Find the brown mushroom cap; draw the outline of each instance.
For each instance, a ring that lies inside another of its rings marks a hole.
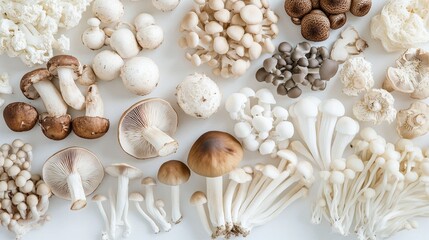
[[[105,134],[109,129],[110,123],[108,119],[100,117],[99,117],[80,116],[82,117],[75,118],[72,123],[72,128],[74,133],[78,136],[82,138],[89,139],[94,139],[99,138],[105,135]]]
[[[57,68],[59,67],[63,67],[72,69],[78,75],[76,76],[80,76],[82,72],[82,67],[78,59],[72,56],[68,55],[58,55],[53,57],[49,60],[47,64],[47,68],[50,73],[55,76],[57,75]]]
[[[341,14],[330,15],[329,17],[330,25],[331,29],[338,29],[345,25],[347,18],[345,13],[341,13]]]
[[[190,199],[190,200],[191,205],[202,205],[206,203],[207,203],[207,199],[206,195],[202,192],[200,191],[196,191],[198,192],[193,193]]]
[[[34,127],[37,122],[39,115],[36,109],[32,106],[26,103],[22,102],[16,102],[8,105],[4,108],[3,115],[6,125],[13,131],[18,132],[29,131]]]
[[[105,168],[106,173],[113,177],[125,176],[130,179],[133,179],[140,178],[143,176],[143,172],[139,169],[133,166],[123,163],[119,163],[117,164],[113,164]]]
[[[47,80],[52,81],[53,77],[47,69],[43,68],[39,68],[25,74],[22,78],[20,82],[20,88],[24,96],[28,99],[34,100],[40,97],[39,93],[36,90],[33,86],[33,84],[43,80]]]
[[[327,17],[320,14],[315,13],[311,13],[304,16],[304,17],[301,22],[301,33],[304,38],[310,41],[323,41],[327,39],[329,37],[330,33],[330,23],[328,18]]]
[[[189,180],[190,176],[190,169],[183,162],[175,160],[170,160],[161,165],[159,169],[157,177],[160,182],[167,185],[174,186],[180,185],[187,182]]]
[[[290,17],[297,18],[301,18],[312,10],[312,4],[311,0],[286,0],[284,4],[284,8],[286,12]]]
[[[345,13],[349,11],[350,9],[352,0],[320,0],[320,6],[323,11],[328,14],[336,14]]]
[[[188,165],[194,172],[202,176],[209,177],[218,177],[228,173],[237,167],[243,157],[243,150],[239,141],[231,135],[225,132],[215,131],[211,131],[205,133],[198,138],[192,146],[188,155]]]
[[[320,8],[320,0],[311,0],[312,6],[313,9],[317,9]]]
[[[302,19],[298,18],[291,17],[291,20],[293,24],[297,25],[301,25],[301,20]]]
[[[45,136],[53,140],[61,140],[67,137],[71,131],[71,117],[69,114],[62,116],[55,117],[54,115],[53,117],[43,114],[41,114],[39,120],[39,125],[40,125]]]
[[[351,4],[350,12],[355,16],[362,17],[360,16],[365,16],[370,10],[372,6],[372,0],[353,0]]]
[[[339,63],[336,61],[329,59],[325,59],[322,63],[320,67],[320,72],[319,72],[321,80],[330,80],[337,72],[339,67]]]

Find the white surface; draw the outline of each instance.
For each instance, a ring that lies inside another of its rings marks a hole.
[[[97,140],[84,140],[77,137],[72,133],[67,139],[57,142],[46,139],[38,126],[26,133],[13,133],[6,127],[2,117],[0,121],[0,143],[9,142],[18,137],[34,145],[35,160],[33,166],[33,173],[41,173],[42,165],[47,158],[59,150],[71,146],[80,146],[88,148],[98,156],[106,167],[110,163],[125,162],[143,169],[145,176],[155,177],[159,166],[166,160],[175,159],[186,161],[188,151],[195,139],[208,130],[221,130],[232,132],[232,124],[223,108],[209,120],[197,120],[184,114],[176,104],[174,94],[175,88],[187,75],[196,71],[205,72],[218,83],[225,97],[245,86],[256,88],[268,87],[274,91],[275,87],[255,81],[254,74],[268,54],[254,62],[246,75],[238,79],[223,80],[214,77],[207,68],[194,68],[184,57],[184,50],[180,49],[177,44],[179,23],[185,12],[191,8],[191,0],[184,0],[174,12],[164,13],[157,11],[146,0],[138,2],[123,1],[126,7],[126,20],[132,20],[138,13],[147,12],[152,13],[165,32],[165,40],[161,47],[154,51],[143,51],[141,55],[151,57],[159,66],[161,74],[160,84],[153,93],[145,97],[137,97],[127,92],[119,79],[112,82],[99,83],[100,91],[105,101],[106,116],[110,119],[111,128],[107,135]],[[171,156],[142,161],[137,160],[122,152],[117,140],[118,121],[123,111],[136,102],[147,97],[161,97],[169,101],[178,112],[180,121],[178,130],[175,136],[180,145],[179,151]],[[90,202],[85,209],[75,212],[70,211],[68,202],[52,197],[49,212],[53,219],[42,228],[30,232],[24,239],[65,240],[81,239],[86,240],[99,239],[103,224],[95,205]],[[315,225],[310,224],[311,210],[311,199],[307,198],[292,205],[275,220],[264,226],[254,229],[248,239],[286,239],[294,240],[337,239],[354,239],[354,237],[345,238],[337,234],[333,234],[327,224]],[[150,228],[131,206],[130,211],[130,220],[133,228],[129,240],[146,239],[208,239],[203,231],[195,210],[187,203],[190,196],[195,190],[204,190],[205,182],[203,178],[194,174],[183,189],[181,198],[184,221],[169,232],[153,235]],[[395,60],[401,53],[388,54],[382,48],[380,42],[371,39],[369,29],[370,18],[380,10],[384,1],[377,0],[368,15],[362,19],[349,15],[348,25],[354,25],[371,46],[365,52],[368,60],[373,63],[375,87],[380,87],[387,67],[393,65]],[[20,101],[30,102],[19,92],[19,80],[29,69],[17,59],[11,59],[6,56],[0,56],[0,72],[7,71],[10,75],[15,92],[13,96],[6,96],[7,102]],[[280,17],[280,34],[274,42],[288,41],[294,44],[304,41],[299,32],[299,27],[292,24],[283,9],[283,0],[271,0],[272,7]],[[80,35],[86,27],[85,21],[91,15],[88,10],[79,26],[65,34],[72,39],[72,54],[80,59],[82,63],[89,63],[96,53],[87,49],[81,44]],[[352,104],[359,99],[341,95],[341,84],[338,79],[333,78],[324,92],[312,92],[307,88],[303,95],[312,95],[322,98],[336,97],[343,101],[347,108],[347,113],[350,117]],[[429,220],[422,220],[418,230],[401,232],[391,239],[411,239],[418,240],[427,239],[427,231]],[[394,129],[394,124],[388,125],[384,124],[376,129],[394,143],[398,138]],[[107,189],[116,187],[115,180],[107,175],[97,192],[107,194]],[[397,109],[407,108],[412,101],[407,96],[395,93]],[[243,164],[254,164],[265,159],[257,155],[247,152]],[[158,196],[166,201],[166,206],[169,207],[169,192],[167,186],[158,186]],[[332,31],[330,40],[316,45],[331,45],[341,31]],[[13,239],[12,235],[3,228],[0,229],[0,239]],[[285,97],[277,97],[281,106],[289,106],[293,101]],[[45,109],[40,99],[31,102],[41,112]],[[143,190],[138,181],[131,183],[130,190]],[[422,145],[429,139],[429,135],[414,140]],[[83,113],[72,112],[73,117]]]

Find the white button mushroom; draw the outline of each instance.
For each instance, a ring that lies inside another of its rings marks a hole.
[[[110,1],[102,0],[95,0],[92,4],[92,12],[102,23],[106,23],[106,24],[119,22],[122,17],[124,13],[124,7],[121,1],[117,0],[108,0]]]
[[[180,1],[181,0],[152,0],[152,3],[155,8],[164,12],[168,11],[172,11],[173,10],[179,5]]]
[[[126,62],[122,67],[120,75],[124,85],[131,93],[142,96],[151,93],[158,84],[159,80],[159,71],[158,67],[154,61],[146,57],[134,57]]]
[[[109,50],[105,50],[100,52],[94,57],[92,65],[93,70],[95,74],[100,80],[105,81],[110,81],[118,77],[120,73],[121,69],[121,68],[124,64],[123,58],[113,51]]]
[[[88,19],[87,23],[90,27],[83,32],[82,37],[82,41],[85,46],[92,50],[97,50],[104,46],[106,35],[103,30],[101,30],[99,26],[100,26],[101,22],[98,18],[92,18]]]
[[[114,51],[115,51],[124,59],[135,57],[140,51],[140,47],[134,34],[130,29],[126,28],[121,28],[116,30],[115,30],[110,37],[107,42]]]

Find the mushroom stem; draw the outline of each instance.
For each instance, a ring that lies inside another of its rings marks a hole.
[[[49,116],[53,117],[58,116],[63,116],[67,114],[67,106],[62,97],[51,81],[47,80],[43,80],[33,84],[34,87],[39,94],[42,100],[49,115]]]
[[[72,210],[79,210],[86,206],[86,197],[82,183],[82,180],[80,175],[76,172],[70,174],[67,178],[67,183],[71,197],[72,204],[71,209]]]
[[[95,84],[88,86],[88,92],[86,96],[86,112],[85,116],[92,117],[103,117],[104,115],[104,105],[101,97],[99,93],[98,88]]]
[[[160,229],[159,228],[156,224],[152,219],[152,218],[147,215],[141,207],[139,203],[137,202],[134,203],[138,211],[148,223],[149,223],[155,234],[158,233],[159,233]]]
[[[118,184],[116,202],[116,218],[117,224],[121,224],[122,222],[123,216],[126,206],[127,198],[128,194],[128,190],[129,178],[123,175],[119,175],[121,176],[118,176]]]
[[[170,136],[154,126],[148,126],[142,130],[142,135],[146,141],[148,141],[157,151],[160,157],[161,156],[166,156],[175,152],[176,152],[178,147],[178,143],[172,138]]]
[[[172,222],[176,224],[180,223],[182,219],[182,215],[180,209],[180,189],[178,185],[176,186],[171,186],[171,192],[172,210]]]
[[[57,71],[58,73],[59,82],[61,93],[65,102],[70,106],[75,109],[78,110],[82,110],[85,106],[85,98],[82,94],[79,89],[76,85],[74,81],[75,74],[73,69],[64,67],[58,67]]]
[[[212,177],[214,178],[206,177],[207,189],[207,199],[208,209],[212,224],[216,229],[214,235],[218,236],[222,235],[225,230],[225,221],[223,209],[223,180],[222,176],[218,177]]]
[[[230,180],[230,182],[225,192],[224,201],[224,208],[226,227],[226,231],[229,232],[232,230],[233,226],[232,215],[232,210],[231,212],[232,207],[232,203],[236,189],[238,184],[236,181]]]
[[[154,201],[153,188],[153,186],[147,185],[145,185],[146,194],[145,198],[146,208],[150,215],[160,224],[162,229],[167,232],[170,231],[171,227],[171,224],[166,221],[162,216],[158,210],[156,209]]]
[[[232,219],[233,223],[237,223],[239,216],[239,211],[241,206],[245,199],[251,183],[251,181],[244,183],[239,185],[239,189],[235,198],[232,204]]]
[[[110,190],[109,192],[109,196],[110,200],[109,199],[110,207],[110,212],[111,210],[110,217],[110,233],[111,237],[113,240],[116,239],[116,218],[115,201],[115,197],[113,193],[114,192]]]
[[[125,238],[129,237],[129,236],[131,233],[131,227],[128,220],[128,216],[129,204],[129,202],[127,198],[125,205],[124,213],[122,218],[125,226],[125,228],[122,234],[122,237]]]
[[[100,213],[103,219],[105,225],[105,229],[102,234],[102,239],[104,239],[107,232],[108,234],[109,230],[109,222],[108,218],[101,201],[97,201],[96,203]]]
[[[206,231],[209,236],[212,236],[213,232],[212,231],[211,226],[209,222],[209,220],[207,216],[206,211],[203,204],[199,205],[197,205],[195,206],[197,210],[199,217],[203,225],[204,230]]]

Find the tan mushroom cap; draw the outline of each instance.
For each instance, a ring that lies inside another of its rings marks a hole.
[[[137,192],[132,192],[134,193],[129,194],[129,201],[138,202],[143,202],[144,200],[144,199],[143,195]]]
[[[67,137],[71,131],[72,129],[71,123],[72,123],[71,117],[68,113],[67,115],[55,117],[55,116],[40,115],[39,120],[39,125],[41,126],[43,134],[48,138],[54,140],[61,140]]]
[[[82,138],[89,139],[94,139],[99,138],[105,135],[105,134],[109,129],[110,123],[108,119],[100,117],[81,116],[74,119],[72,123],[73,128],[72,128],[74,133],[78,136]]]
[[[143,172],[139,169],[133,166],[129,165],[125,163],[119,163],[117,164],[113,164],[105,168],[106,173],[113,177],[125,176],[130,179],[133,179],[140,178],[143,176]]]
[[[21,79],[20,84],[20,88],[24,96],[29,99],[33,100],[39,98],[40,96],[36,89],[33,86],[33,84],[43,80],[47,80],[50,81],[54,78],[53,77],[47,69],[43,68],[39,68],[29,72],[24,75]]]
[[[202,176],[209,177],[218,177],[228,173],[237,167],[243,157],[243,150],[239,141],[231,135],[225,132],[215,131],[211,131],[203,134],[197,139],[191,148],[188,157],[188,165],[194,172]]]
[[[284,8],[286,12],[290,17],[295,18],[301,18],[312,10],[312,1],[310,0],[288,0],[284,2]]]
[[[396,117],[397,121],[396,128],[399,135],[403,138],[408,139],[412,139],[421,136],[425,135],[429,130],[429,105],[421,101],[417,101],[412,104],[408,109],[400,110]]]
[[[189,180],[190,176],[191,175],[190,170],[183,162],[176,160],[171,160],[162,164],[159,169],[157,177],[160,182],[167,185],[174,186],[180,185],[187,182]]]
[[[97,202],[102,202],[107,200],[107,198],[103,195],[97,194],[92,197],[92,201]]]
[[[118,138],[122,149],[128,154],[139,159],[145,159],[157,157],[158,153],[154,147],[147,141],[141,137],[140,138],[136,138],[141,130],[141,128],[149,125],[153,125],[171,137],[176,132],[178,124],[178,117],[176,112],[167,101],[159,98],[149,98],[136,103],[124,112],[119,122],[118,133]]]
[[[63,67],[72,69],[77,76],[80,76],[82,73],[82,67],[78,59],[72,56],[68,55],[58,55],[53,57],[49,60],[47,64],[47,68],[50,73],[55,76],[57,75],[57,68],[59,67]]]
[[[347,21],[347,17],[345,13],[341,13],[341,14],[330,15],[329,17],[330,25],[331,29],[338,29],[345,25],[346,21]]]
[[[193,194],[190,199],[190,203],[193,205],[202,205],[206,203],[207,203],[207,199],[206,195],[202,192],[200,191],[198,191],[194,193]]]
[[[18,132],[29,131],[34,127],[38,120],[39,115],[36,109],[32,106],[26,103],[22,102],[16,102],[10,104],[5,107],[3,111],[3,115],[6,125],[13,131]]]
[[[142,178],[141,184],[148,186],[152,186],[156,185],[156,183],[155,179],[154,179],[151,177],[147,177],[143,179]]]
[[[362,17],[360,16],[365,16],[370,10],[372,6],[372,0],[353,0],[351,4],[350,12],[355,16]]]
[[[336,14],[345,13],[349,11],[352,3],[352,0],[320,0],[320,2],[319,3],[321,8],[325,13],[330,14]],[[353,0],[355,1],[357,0]]]
[[[330,32],[330,23],[328,17],[321,15],[323,14],[313,13],[312,13],[305,15],[301,22],[301,33],[304,38],[310,41],[323,41],[329,38]]]
[[[95,154],[84,148],[78,147],[71,147],[62,150],[54,154],[49,158],[46,161],[43,166],[43,179],[49,187],[54,195],[62,199],[71,200],[71,196],[69,190],[67,182],[67,178],[71,173],[78,172],[81,178],[85,195],[88,196],[96,190],[101,183],[104,177],[104,169],[99,159],[95,155]]]

